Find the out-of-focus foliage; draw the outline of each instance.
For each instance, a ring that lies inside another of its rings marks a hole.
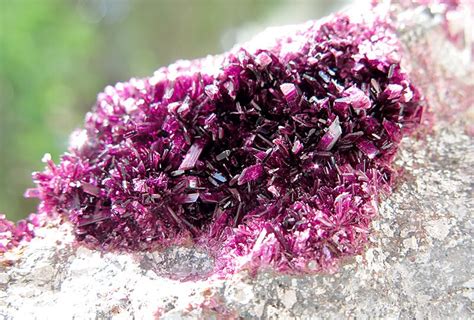
[[[6,213],[9,218],[15,220],[35,211],[36,201],[23,199],[23,191],[32,186],[31,171],[42,170],[43,165],[40,160],[46,151],[51,153],[55,161],[59,160],[59,155],[66,150],[69,133],[75,128],[81,126],[84,115],[91,107],[97,95],[106,85],[126,80],[131,77],[151,75],[154,70],[179,58],[192,58],[220,52],[229,48],[236,39],[236,30],[243,25],[255,27],[279,8],[279,23],[293,22],[280,20],[290,15],[282,9],[282,4],[294,11],[305,12],[300,18],[317,17],[322,3],[314,5],[311,1],[231,0],[188,1],[182,0],[0,0],[0,212]]]
[[[92,27],[81,22],[78,15],[68,7],[68,3],[63,1],[14,1],[0,0],[0,146],[1,150],[0,167],[0,210],[6,212],[13,220],[34,211],[35,202],[23,200],[23,190],[32,184],[30,177],[31,171],[41,169],[40,158],[47,150],[57,156],[66,144],[66,132],[80,123],[80,115],[83,111],[82,104],[91,102],[93,96],[82,102],[80,97],[89,95],[99,84],[102,79],[91,76],[83,79],[97,45]],[[82,65],[82,70],[78,71],[77,65]]]

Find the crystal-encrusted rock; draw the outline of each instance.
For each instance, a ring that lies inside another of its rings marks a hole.
[[[244,267],[256,270],[263,266],[271,266],[278,270],[310,272],[331,269],[341,258],[360,253],[366,243],[370,223],[376,214],[376,202],[381,193],[389,191],[392,180],[391,164],[402,135],[412,130],[420,121],[423,105],[420,95],[400,66],[401,49],[389,22],[379,19],[355,22],[342,13],[323,22],[310,22],[293,29],[256,49],[246,43],[222,55],[194,61],[183,61],[159,70],[150,78],[134,79],[105,89],[86,118],[85,129],[75,135],[81,138],[57,164],[48,159],[46,171],[33,174],[38,187],[28,193],[42,199],[38,210],[44,214],[60,213],[74,223],[77,238],[87,244],[112,249],[144,249],[192,240],[216,258],[216,271],[225,274]]]

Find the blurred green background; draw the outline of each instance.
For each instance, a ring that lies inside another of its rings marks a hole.
[[[301,22],[325,15],[341,5],[343,1],[321,0],[259,0],[210,0],[206,1],[178,0],[0,0],[0,213],[5,213],[11,220],[17,220],[35,211],[37,201],[23,198],[24,189],[33,186],[30,172],[42,170],[41,157],[48,151],[56,162],[60,154],[66,150],[70,131],[82,125],[84,115],[92,106],[98,93],[107,85],[135,77],[151,75],[154,70],[179,58],[193,58],[221,52],[230,48],[234,43],[246,40],[266,26]]]

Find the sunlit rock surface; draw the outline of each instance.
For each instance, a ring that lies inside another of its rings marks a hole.
[[[253,278],[241,272],[226,279],[205,278],[213,264],[204,253],[190,248],[171,248],[163,252],[125,254],[105,253],[90,250],[75,244],[70,224],[58,221],[36,231],[36,238],[6,253],[0,260],[0,318],[10,319],[55,318],[99,319],[208,318],[212,316],[254,318],[339,318],[353,316],[359,318],[422,318],[439,319],[454,318],[465,319],[473,317],[474,277],[472,270],[472,226],[474,146],[472,141],[474,114],[472,106],[473,85],[470,38],[463,39],[464,46],[448,40],[436,6],[430,8],[407,9],[397,13],[400,37],[408,50],[402,61],[425,92],[432,109],[433,127],[428,126],[418,137],[404,140],[396,162],[400,172],[399,183],[393,193],[380,204],[379,218],[373,223],[370,245],[364,254],[346,262],[337,273],[294,277],[265,272]]]

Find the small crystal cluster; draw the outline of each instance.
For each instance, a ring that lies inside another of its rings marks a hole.
[[[107,88],[99,96],[93,111],[86,115],[85,129],[74,134],[69,153],[63,155],[59,164],[46,157],[46,171],[33,174],[38,187],[28,191],[26,195],[41,198],[39,212],[64,214],[74,224],[77,238],[85,243],[103,248],[143,250],[191,239],[216,257],[216,272],[231,273],[240,268],[255,270],[268,266],[280,271],[307,272],[330,269],[341,258],[359,253],[367,242],[370,223],[376,214],[376,203],[381,192],[388,192],[394,175],[390,167],[402,136],[419,123],[423,107],[420,96],[400,67],[400,48],[391,26],[385,21],[356,22],[344,15],[337,15],[324,22],[310,22],[278,35],[266,45],[255,42],[235,48],[226,54],[195,61],[180,61],[169,67],[160,69],[150,78],[136,79]]]
[[[38,215],[32,214],[26,219],[18,221],[16,224],[8,220],[4,214],[0,214],[0,255],[11,249],[15,247],[22,241],[28,241],[32,239],[34,235],[34,228],[40,225],[40,220]]]

